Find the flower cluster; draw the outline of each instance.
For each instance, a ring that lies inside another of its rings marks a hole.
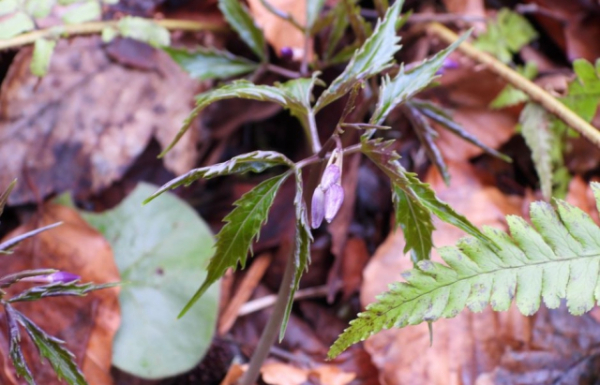
[[[320,183],[315,190],[312,200],[311,211],[311,227],[315,229],[319,227],[324,219],[329,223],[331,222],[339,210],[343,202],[344,196],[344,191],[341,185],[341,167],[337,164],[329,164],[322,175]]]

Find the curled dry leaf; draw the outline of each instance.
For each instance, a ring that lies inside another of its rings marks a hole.
[[[356,377],[354,373],[348,373],[343,371],[337,367],[332,365],[322,365],[315,368],[307,369],[302,369],[289,364],[274,362],[267,362],[261,369],[262,378],[265,383],[272,385],[301,385],[307,382],[324,385],[346,385],[353,381]]]
[[[24,241],[11,256],[5,258],[2,265],[0,275],[4,275],[25,269],[54,268],[80,275],[83,282],[105,283],[121,281],[114,259],[111,248],[107,241],[84,221],[75,210],[67,207],[49,204],[42,207],[43,216],[35,215],[29,222],[15,230],[9,237],[21,234],[38,227],[61,221],[63,225]],[[120,311],[118,301],[119,287],[89,293],[86,297],[60,297],[43,299],[39,301],[15,304],[16,308],[50,334],[66,341],[66,347],[75,354],[77,363],[82,370],[88,382],[95,385],[109,385],[114,384],[110,375],[113,338],[120,324]],[[49,364],[40,362],[35,347],[27,337],[23,337],[24,352],[38,383],[46,385],[58,385],[64,383],[58,381]],[[0,383],[13,384],[11,378],[15,374],[6,371],[8,365],[4,365],[5,370],[0,373]],[[0,349],[4,363],[7,359],[4,352],[8,352],[5,339],[6,333],[2,330],[0,342],[4,347]]]
[[[56,47],[48,74],[40,80],[30,73],[31,49],[25,48],[18,53],[0,89],[0,161],[5,167],[0,175],[0,185],[7,185],[14,178],[31,183],[19,183],[10,198],[12,204],[26,203],[54,192],[71,190],[78,196],[95,193],[122,177],[136,157],[141,154],[154,135],[164,148],[172,140],[188,113],[198,86],[163,53],[152,49],[146,60],[154,63],[152,70],[145,72],[113,63],[103,48],[99,37],[87,38],[60,41]],[[165,166],[177,175],[191,169],[196,159],[196,134],[191,132],[165,159]]]

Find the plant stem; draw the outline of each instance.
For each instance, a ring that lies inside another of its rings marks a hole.
[[[469,43],[463,42],[458,48],[461,52],[480,63],[487,65],[489,69],[504,79],[513,86],[527,94],[532,100],[557,117],[570,127],[580,133],[597,146],[600,147],[600,131],[591,125],[558,100],[536,84],[524,77],[489,54],[481,51]],[[442,40],[449,44],[452,43],[458,39],[458,35],[442,25],[438,23],[432,23],[427,26],[427,32],[437,35]]]
[[[308,115],[309,131],[309,137],[312,149],[314,154],[317,154],[321,149],[321,145],[316,125],[315,116],[314,111],[310,110]]]
[[[281,10],[272,5],[271,3],[266,0],[260,0],[261,4],[270,12],[274,15],[288,22],[300,31],[304,32],[304,28],[292,15]]]
[[[268,63],[267,63],[265,67],[268,70],[272,72],[286,77],[291,79],[295,79],[301,77],[301,73],[294,71],[275,65]]]
[[[0,41],[0,50],[4,49],[17,47],[34,43],[37,39],[44,38],[53,37],[61,35],[76,35],[97,34],[107,27],[117,27],[119,20],[109,20],[107,21],[96,21],[77,24],[56,26],[24,33],[8,39]],[[185,20],[164,19],[162,20],[152,20],[157,24],[167,29],[172,30],[197,31],[222,31],[227,29],[221,25],[212,23],[207,23]]]
[[[294,272],[295,268],[293,255],[290,255],[287,260],[285,270],[282,281],[272,313],[253,354],[247,370],[241,381],[241,385],[254,385],[260,373],[260,369],[263,363],[268,356],[271,348],[275,341],[279,331],[282,321],[284,317],[287,303],[294,281]]]

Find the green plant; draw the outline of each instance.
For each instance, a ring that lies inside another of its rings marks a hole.
[[[567,298],[569,308],[575,315],[588,311],[600,295],[594,293],[598,272],[598,229],[584,213],[562,201],[557,201],[559,218],[547,203],[532,204],[532,218],[539,233],[530,228],[520,217],[509,217],[512,237],[493,229],[480,230],[438,198],[430,187],[402,167],[393,149],[394,140],[384,141],[387,115],[398,108],[408,117],[430,160],[449,183],[445,162],[437,149],[428,119],[435,121],[462,138],[478,145],[491,154],[508,161],[503,155],[486,147],[456,124],[446,112],[436,105],[413,97],[431,84],[453,50],[469,36],[451,39],[444,28],[432,25],[431,30],[452,41],[451,45],[425,62],[406,68],[392,62],[400,47],[396,31],[407,19],[399,15],[403,1],[396,1],[390,8],[378,1],[378,11],[386,14],[373,29],[362,17],[354,0],[344,0],[322,18],[334,21],[327,37],[335,40],[312,63],[302,62],[299,73],[278,69],[267,63],[264,38],[248,16],[245,7],[236,0],[220,0],[220,7],[232,27],[261,60],[255,64],[227,53],[200,49],[195,53],[169,49],[171,56],[192,74],[200,78],[223,78],[263,68],[295,79],[272,85],[257,85],[245,80],[235,81],[198,96],[196,107],[185,122],[171,147],[185,134],[194,118],[211,102],[235,97],[277,103],[300,121],[314,155],[296,162],[277,152],[258,151],[237,156],[226,162],[190,171],[161,187],[147,202],[166,191],[199,179],[250,172],[261,173],[278,166],[288,170],[265,180],[238,200],[219,234],[206,279],[180,314],[185,314],[212,284],[229,268],[244,267],[253,241],[258,235],[280,186],[293,175],[296,182],[296,228],[295,249],[288,262],[275,308],[244,379],[244,384],[252,384],[278,330],[282,339],[291,309],[292,299],[302,274],[310,263],[309,246],[312,239],[310,227],[319,227],[323,218],[330,222],[343,201],[343,190],[340,186],[343,175],[342,160],[345,155],[361,152],[390,178],[398,225],[402,228],[406,241],[405,252],[410,252],[416,267],[403,275],[407,282],[399,283],[357,318],[332,346],[328,357],[333,358],[349,346],[384,328],[399,327],[457,315],[465,306],[480,312],[489,302],[495,310],[506,310],[515,295],[518,307],[526,315],[537,311],[542,296],[547,307],[557,307],[561,298]],[[537,35],[524,20],[505,11],[501,13],[500,22],[478,41],[484,49],[497,48],[504,62]],[[473,236],[459,242],[457,246],[440,250],[447,265],[428,261],[432,249],[433,215]],[[523,76],[473,48],[464,49],[507,76],[519,90],[503,98],[523,100],[534,94],[546,105],[557,101],[535,87],[521,87]],[[346,106],[332,135],[321,145],[314,116],[331,102],[348,95]],[[305,166],[327,162],[310,204],[306,204],[302,172]],[[363,122],[364,113],[352,115],[357,95],[364,90],[374,103],[368,123]],[[348,62],[343,72],[328,85],[322,83],[319,70],[344,61]],[[347,127],[364,130],[359,142],[343,147],[340,137]],[[335,44],[349,25],[354,33],[355,42],[336,52]],[[504,38],[514,24],[528,32],[519,39],[505,38],[502,46],[494,46],[493,41]],[[222,74],[196,70],[216,57],[224,63]],[[317,24],[293,25],[303,30],[307,39],[318,38],[323,27]],[[584,126],[559,102],[554,112],[562,119]],[[309,1],[307,20],[316,20],[323,2]],[[312,98],[315,86],[326,87],[315,102]],[[271,6],[271,12],[283,16]],[[600,186],[593,185],[596,195]]]
[[[92,291],[115,286],[113,283],[98,285],[91,283],[79,284],[80,277],[72,273],[59,271],[52,269],[23,270],[0,278],[0,303],[4,308],[7,325],[9,341],[9,355],[18,375],[27,381],[31,385],[36,384],[34,377],[29,368],[21,349],[21,334],[19,325],[24,329],[38,349],[40,356],[47,359],[58,376],[71,385],[81,385],[88,384],[74,361],[74,355],[64,347],[64,342],[48,334],[22,313],[13,307],[14,303],[34,301],[49,297],[66,296],[83,296]],[[21,242],[40,233],[52,229],[62,223],[56,223],[12,238],[0,244],[0,254],[9,254]],[[39,284],[12,295],[8,296],[4,290],[19,282],[27,282]],[[15,181],[0,195],[0,214],[2,213],[11,191],[14,187]]]

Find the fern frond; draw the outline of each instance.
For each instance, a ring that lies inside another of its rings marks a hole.
[[[481,312],[489,303],[494,311],[506,311],[513,300],[522,314],[531,316],[538,310],[542,300],[548,308],[557,308],[565,297],[569,312],[574,315],[580,315],[589,311],[600,298],[600,229],[585,212],[561,200],[556,200],[556,211],[550,204],[543,202],[532,203],[530,211],[533,228],[523,218],[516,216],[507,216],[511,236],[497,229],[485,228],[482,232],[496,244],[497,248],[472,237],[462,238],[456,245],[438,249],[445,264],[425,260],[418,262],[417,267],[402,274],[406,282],[392,284],[388,292],[382,295],[352,322],[330,349],[328,356],[332,359],[351,345],[365,339],[380,330],[434,321],[438,319],[455,317],[466,307],[475,312]],[[597,204],[600,210],[600,183],[591,183]]]

